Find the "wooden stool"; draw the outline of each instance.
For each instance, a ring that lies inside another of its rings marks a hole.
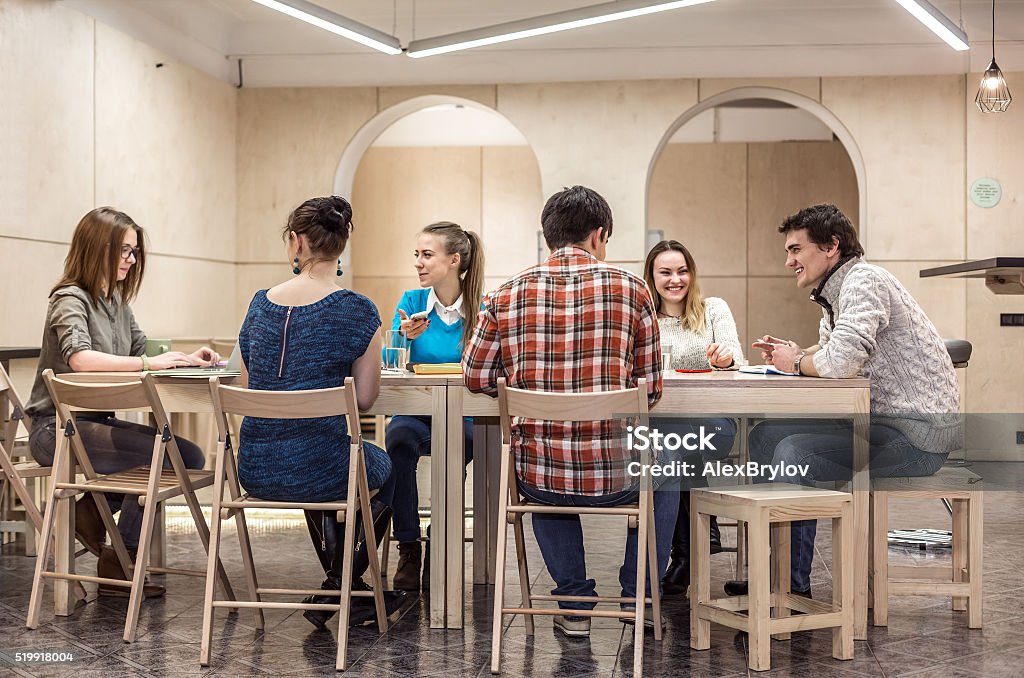
[[[853,545],[852,494],[782,483],[773,483],[725,488],[694,488],[691,492],[691,648],[699,650],[710,649],[711,622],[747,632],[749,639],[749,668],[757,672],[770,670],[770,639],[788,640],[791,632],[823,628],[833,628],[833,658],[853,660]],[[790,593],[790,521],[832,517],[833,523],[833,599],[831,603],[815,601]],[[749,595],[713,600],[710,594],[710,515],[732,518],[747,523],[749,571]],[[801,616],[790,616],[791,611],[803,612]]]
[[[982,586],[983,554],[983,494],[981,477],[964,468],[944,467],[932,476],[908,478],[881,478],[872,480],[871,505],[873,542],[872,569],[874,626],[887,626],[888,595],[952,596],[953,610],[968,611],[968,628],[982,628],[983,619]],[[952,505],[952,566],[890,566],[888,562],[888,501],[891,493],[899,497],[949,500]]]

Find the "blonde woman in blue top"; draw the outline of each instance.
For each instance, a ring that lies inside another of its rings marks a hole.
[[[450,222],[439,222],[422,229],[417,240],[415,265],[421,289],[406,291],[399,302],[392,324],[392,329],[399,329],[410,340],[410,361],[416,363],[461,363],[462,352],[475,327],[482,297],[484,258],[480,236]],[[389,424],[386,433],[386,447],[392,463],[394,537],[398,544],[400,557],[393,583],[395,590],[420,590],[422,556],[418,510],[419,500],[416,482],[416,468],[419,457],[430,454],[430,417],[414,416],[394,416]],[[464,445],[466,464],[472,457],[472,420],[466,420]],[[424,587],[429,583],[429,558],[423,573]],[[413,314],[428,311],[427,318],[412,319]]]

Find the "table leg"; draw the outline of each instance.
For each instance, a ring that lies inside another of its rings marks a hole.
[[[432,387],[431,452],[431,491],[430,596],[430,628],[445,628],[446,620],[445,612],[447,575],[446,564],[448,531],[446,522],[447,496],[446,488],[447,478],[447,434],[448,428],[447,413],[446,386]]]
[[[465,503],[464,429],[462,413],[463,390],[459,384],[447,389],[447,410],[448,414],[446,479],[447,499],[446,503],[447,525],[447,555],[446,628],[463,628],[465,562]]]
[[[75,519],[75,499],[60,501],[51,496],[50,500],[56,502],[55,509],[54,540],[55,544],[54,557],[54,573],[75,574],[75,539],[72,527]],[[70,616],[75,608],[72,581],[54,578],[54,611],[57,616]],[[67,439],[68,450],[55,470],[55,482],[72,482],[74,477],[73,454]],[[57,445],[61,444],[62,431],[59,427]]]
[[[867,640],[869,551],[870,531],[870,397],[868,388],[858,395],[854,413],[853,470],[851,489],[853,496],[853,540],[854,638],[860,640]]]
[[[492,525],[488,508],[489,498],[488,494],[489,460],[487,453],[488,435],[491,427],[483,424],[482,417],[475,417],[474,423],[473,492],[473,585],[485,585],[493,582],[488,567],[488,546],[490,542],[489,533]]]

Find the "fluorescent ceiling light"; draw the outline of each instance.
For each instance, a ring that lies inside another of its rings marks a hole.
[[[962,30],[940,11],[926,0],[895,0],[930,30],[955,50],[964,51],[969,49],[967,34]]]
[[[419,58],[541,35],[650,14],[715,1],[711,0],[676,0],[672,1],[632,0],[619,0],[482,28],[410,42],[406,54],[411,57]]]
[[[320,28],[390,55],[396,55],[402,52],[399,40],[393,36],[389,35],[305,0],[252,0],[254,2]]]

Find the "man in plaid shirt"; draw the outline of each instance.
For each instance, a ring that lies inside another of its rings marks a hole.
[[[463,355],[464,382],[470,391],[497,396],[497,378],[505,377],[510,387],[551,392],[600,392],[636,387],[638,378],[646,378],[650,406],[661,397],[662,381],[659,330],[653,302],[643,280],[632,273],[603,263],[612,229],[612,213],[607,203],[596,191],[576,185],[550,197],[541,214],[544,237],[551,251],[548,260],[513,277],[485,300],[475,331]],[[626,448],[625,433],[621,422],[575,422],[518,420],[514,423],[511,444],[516,460],[517,481],[522,495],[537,503],[586,507],[609,506],[636,501],[636,479],[625,473],[634,453]],[[553,595],[596,596],[594,579],[587,579],[582,530],[579,515],[534,514],[532,525],[546,565],[556,584]],[[654,504],[659,572],[665,568],[680,495],[668,489],[656,491]],[[635,595],[636,530],[629,531],[620,578],[623,597]],[[555,626],[570,636],[589,636],[590,617],[555,616]],[[563,609],[593,609],[594,603],[559,603]]]

